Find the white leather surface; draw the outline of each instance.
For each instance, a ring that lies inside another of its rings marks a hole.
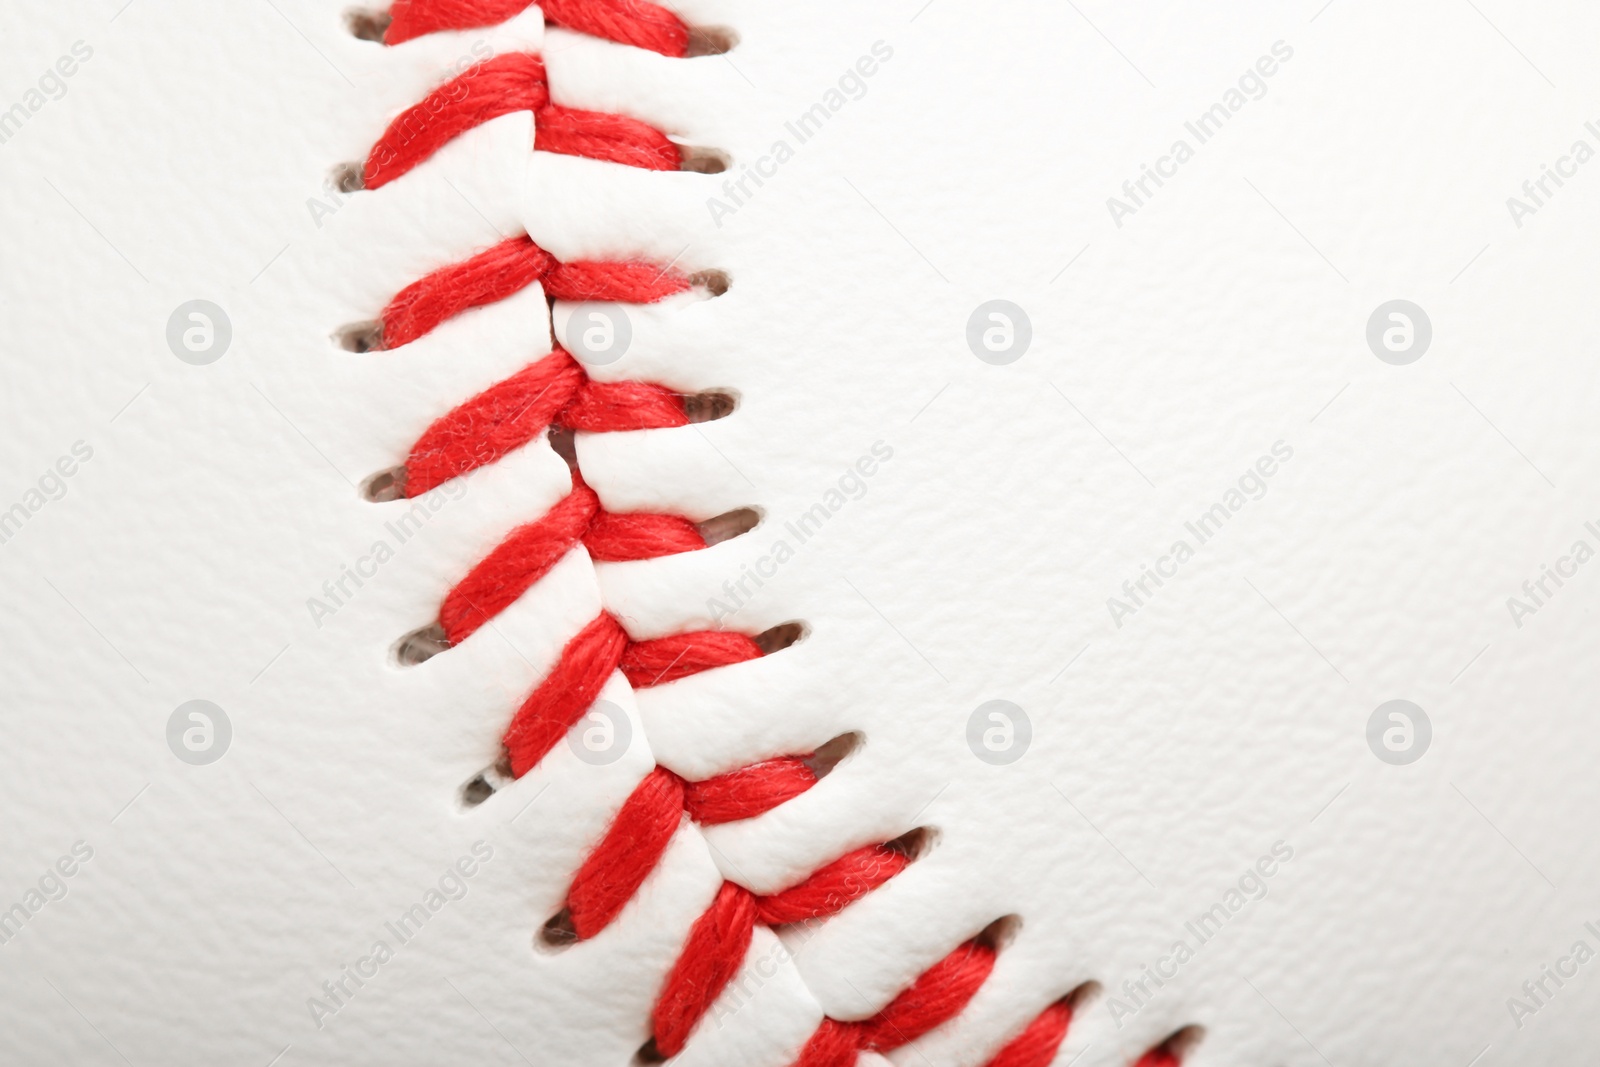
[[[97,2],[0,10],[0,113],[80,40],[94,53],[0,150],[6,338],[0,508],[52,494],[0,548],[6,602],[0,908],[19,902],[78,841],[93,854],[0,950],[0,1055],[7,1063],[628,1064],[665,970],[724,872],[758,891],[784,886],[847,849],[930,826],[938,844],[903,874],[804,941],[759,932],[744,974],[681,1059],[708,1067],[786,1064],[822,1015],[867,1016],[958,943],[1005,914],[1022,924],[968,1012],[890,1060],[975,1066],[1052,999],[1096,981],[1057,1063],[1122,1065],[1184,1025],[1206,1028],[1189,1064],[1576,1063],[1594,1046],[1600,987],[1591,961],[1516,1022],[1506,1002],[1599,928],[1593,563],[1516,626],[1505,602],[1582,539],[1599,549],[1595,279],[1600,163],[1582,167],[1518,228],[1505,203],[1600,122],[1595,12],[1580,3],[1082,4],[683,4],[691,21],[737,29],[728,59],[672,60],[542,27],[536,10],[494,33],[446,35],[387,50],[347,36],[338,3]],[[471,477],[320,627],[307,608],[411,506],[361,501],[360,480],[396,462],[431,418],[549,349],[549,324],[537,291],[460,318],[400,352],[355,356],[328,340],[417,276],[522,228],[561,257],[643,256],[732,275],[726,296],[635,310],[631,351],[595,375],[738,393],[737,414],[699,428],[580,438],[580,465],[609,506],[706,516],[754,505],[768,517],[753,533],[697,554],[596,569],[579,551],[465,645],[416,668],[393,666],[389,649],[500,536],[562,495],[566,468],[542,443]],[[635,718],[625,758],[596,768],[559,746],[537,770],[468,814],[455,801],[564,641],[604,605],[641,638],[710,625],[780,539],[795,551],[721,622],[751,632],[803,619],[808,638],[779,655],[633,695],[618,678],[605,695]],[[529,117],[497,119],[384,190],[331,199],[323,180],[477,46],[543,49],[559,103],[634,114],[734,157],[732,176],[648,173],[529,151]],[[852,732],[866,743],[813,791],[757,821],[681,836],[638,900],[594,942],[549,954],[531,942],[617,805],[655,760],[695,778]],[[1120,228],[1105,205],[1280,40],[1293,57]],[[1293,455],[1119,628],[1106,607],[1279,442]],[[1125,990],[1278,843],[1293,856],[1148,999]],[[192,698],[224,707],[235,736],[220,762],[189,767],[166,748],[167,718]],[[1374,307],[1401,297],[1427,310],[1434,340],[1413,365],[1380,362],[1363,336]],[[174,307],[200,297],[226,309],[234,341],[211,366],[181,363],[164,338]],[[1433,743],[1417,763],[1392,767],[1367,747],[1368,717],[1396,697],[1426,709]],[[964,334],[976,306],[1000,297],[1027,311],[1033,343],[1008,366],[979,361]],[[968,716],[997,698],[1025,709],[1033,739],[1020,761],[989,766],[967,747]],[[480,840],[493,854],[404,946],[384,932]],[[806,144],[785,130],[881,40],[893,53]],[[306,1004],[382,938],[394,955],[320,1028]],[[720,221],[706,201],[782,138],[795,152]],[[834,492],[845,500],[803,545],[785,527]],[[38,482],[80,440],[93,451],[69,479]]]

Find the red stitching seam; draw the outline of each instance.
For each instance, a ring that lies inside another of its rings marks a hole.
[[[571,355],[557,347],[551,354],[460,405],[433,423],[412,448],[404,468],[404,494],[412,497],[501,457],[554,426],[594,433],[687,425],[681,399],[656,384],[591,382]],[[502,115],[528,110],[535,113],[536,148],[651,169],[678,169],[679,150],[664,134],[634,119],[552,106],[544,65],[537,56],[513,53],[477,64],[398,116],[375,145],[362,170],[367,189],[396,180],[464,131]],[[811,788],[818,777],[799,756],[771,759],[694,784],[659,765],[642,779],[570,883],[566,909],[577,940],[591,939],[615,918],[655,868],[685,816],[706,826],[756,817]],[[727,880],[689,931],[651,1017],[654,1051],[669,1058],[682,1050],[694,1028],[742,965],[757,923],[774,926],[829,917],[901,872],[911,859],[887,843],[850,851],[779,894],[761,896]],[[608,514],[575,470],[573,490],[542,517],[514,530],[448,593],[438,616],[448,644],[457,645],[514,600],[581,542],[596,562],[655,558],[706,547],[697,527],[678,515]],[[616,619],[603,612],[567,642],[555,666],[517,710],[503,738],[514,776],[526,774],[581,720],[615,670],[637,689],[758,658],[763,651],[746,635],[707,630],[633,642]],[[401,347],[465,310],[505,298],[537,281],[550,299],[652,303],[689,288],[688,278],[641,263],[560,262],[522,235],[427,276],[398,293],[381,314],[381,348]],[[961,945],[869,1019],[849,1023],[825,1018],[801,1051],[794,1067],[847,1067],[861,1050],[892,1051],[960,1013],[994,968],[996,950],[976,939]],[[681,58],[690,32],[670,11],[639,0],[542,0],[547,22]],[[396,0],[384,42],[392,45],[433,31],[484,27],[510,18],[529,6],[525,0]],[[1046,1067],[1060,1046],[1073,1013],[1069,1002],[1058,999],[989,1061],[986,1067]],[[1156,1048],[1137,1067],[1174,1067],[1177,1058]]]

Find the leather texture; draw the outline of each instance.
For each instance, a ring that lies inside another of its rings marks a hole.
[[[744,970],[677,1062],[696,1067],[782,1067],[823,1017],[866,1018],[930,965],[998,918],[1016,917],[994,973],[962,1016],[888,1059],[976,1067],[1053,1000],[1092,982],[1056,1063],[1121,1067],[1184,1026],[1204,1028],[1187,1065],[1571,1062],[1594,1047],[1600,965],[1570,963],[1577,941],[1600,951],[1595,611],[1600,564],[1559,561],[1600,542],[1595,241],[1600,147],[1595,9],[1574,2],[1238,5],[683,2],[685,19],[738,33],[728,56],[676,60],[544,27],[536,9],[495,30],[430,36],[390,50],[352,37],[331,0],[108,0],[0,10],[0,105],[30,108],[0,151],[8,368],[0,409],[0,506],[29,512],[0,550],[6,595],[0,909],[22,901],[79,841],[92,852],[0,950],[0,1059],[8,1063],[629,1064],[684,934],[725,877],[771,892],[850,849],[928,827],[935,844],[904,873],[814,931],[758,932]],[[568,490],[567,466],[542,440],[440,493],[425,514],[359,496],[438,414],[551,350],[552,318],[538,289],[468,314],[397,352],[351,354],[331,340],[413,280],[522,229],[560,258],[641,258],[730,275],[729,292],[629,309],[631,347],[592,376],[736,394],[733,416],[690,428],[578,436],[579,465],[608,508],[706,517],[754,506],[763,524],[705,552],[597,567],[579,550],[461,647],[411,668],[391,656],[474,561]],[[655,173],[531,151],[531,116],[497,118],[382,190],[339,195],[325,179],[464,61],[518,49],[542,51],[558,105],[627,113],[734,160],[727,174]],[[618,675],[605,693],[633,724],[628,752],[599,766],[560,746],[534,771],[468,811],[457,800],[566,639],[604,607],[641,639],[719,624],[753,634],[798,619],[807,637],[777,654],[634,694]],[[758,819],[679,836],[639,897],[594,941],[552,952],[533,941],[620,802],[656,761],[693,780],[853,733],[861,745],[812,791]],[[223,707],[233,735],[220,761],[192,767],[168,750],[168,718],[195,698]],[[201,298],[224,309],[233,339],[213,364],[184,363],[167,341],[173,310]],[[1432,339],[1415,363],[1381,359],[1366,336],[1376,308],[1401,298],[1425,310]],[[1368,723],[1393,699],[1415,702],[1432,726],[1420,759],[1395,764]],[[982,358],[983,304],[999,298],[1023,309],[1032,339],[1011,363]],[[81,40],[93,54],[35,111],[26,94]],[[388,957],[321,1016],[310,1003],[382,943]],[[403,943],[389,927],[432,892],[444,900]],[[93,453],[68,478],[40,481],[81,440]]]

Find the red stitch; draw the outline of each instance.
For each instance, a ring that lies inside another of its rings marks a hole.
[[[537,764],[593,704],[611,672],[620,668],[636,689],[661,684],[702,671],[760,657],[761,650],[747,635],[713,631],[701,631],[631,644],[621,626],[604,612],[567,642],[555,667],[518,709],[503,738],[515,776],[520,777]]]
[[[806,791],[818,780],[814,772],[799,758],[784,757],[753,764],[725,774],[690,785],[686,797],[687,810],[694,821],[704,825],[712,825],[753,818]]]
[[[582,482],[540,519],[514,529],[489,555],[477,564],[446,596],[438,617],[450,645],[457,645],[524,593],[581,540],[596,560],[615,561],[651,558],[706,547],[694,525],[677,516],[640,514],[613,515],[599,510],[598,497]]]
[[[390,349],[401,347],[432,331],[436,326],[468,309],[502,300],[549,275],[557,260],[532,242],[527,236],[506,239],[463,262],[436,270],[401,290],[382,311],[383,347]]]
[[[845,1023],[826,1017],[802,1050],[793,1067],[852,1067],[858,1050],[889,1051],[910,1042],[952,1018],[968,1003],[991,973],[997,957],[994,949],[974,939],[962,945],[929,969],[877,1014],[860,1022]]]
[[[495,461],[541,434],[582,390],[585,374],[571,356],[559,349],[468,400],[432,423],[412,448],[406,462],[405,496],[412,497],[425,493],[444,482]]]
[[[964,1008],[991,973],[998,956],[993,948],[974,939],[964,944],[934,965],[876,1015],[858,1024],[858,1040],[861,1048],[887,1052],[910,1042],[952,1018]]]
[[[568,108],[552,104],[544,64],[536,55],[512,53],[477,63],[395,118],[369,152],[362,171],[362,187],[376,190],[409,172],[459,135],[504,115],[525,111],[534,112],[534,149],[655,170],[677,170],[681,162],[680,150],[670,138],[644,121],[626,116]]]
[[[652,1032],[658,1053],[669,1058],[682,1051],[694,1027],[738,971],[751,943],[756,915],[755,899],[746,889],[725,881],[710,906],[695,923],[667,979],[652,1014]]]
[[[672,12],[661,6],[641,0],[545,0],[540,4],[547,22],[607,39],[648,49],[673,58],[683,58],[687,53],[689,30]]]
[[[779,925],[823,917],[836,913],[901,872],[911,861],[905,854],[883,845],[872,845],[849,853],[819,869],[803,882],[779,893],[758,899],[758,917],[767,925]]]
[[[1070,1002],[1061,1000],[1052,1004],[1037,1016],[1019,1035],[1004,1046],[984,1067],[1049,1067],[1068,1031],[1074,1013]]]
[[[567,642],[554,668],[517,710],[503,738],[514,776],[520,777],[533,768],[586,713],[621,659],[629,639],[620,625],[609,615],[603,613]]]
[[[513,602],[582,539],[599,508],[598,497],[586,486],[577,486],[540,519],[514,529],[492,553],[476,565],[447,595],[438,616],[450,645],[459,644],[483,624]]]
[[[621,562],[656,558],[706,548],[706,543],[694,524],[678,516],[637,513],[615,514],[600,512],[594,519],[582,541],[593,559],[602,562]]]
[[[547,24],[562,26],[591,35],[652,50],[670,57],[682,57],[687,54],[688,30],[678,18],[665,8],[639,0],[544,0],[540,5]],[[392,21],[383,40],[393,46],[422,35],[444,30],[477,29],[507,21],[531,5],[530,0],[396,0],[391,10]]]
[[[682,820],[684,781],[664,768],[656,767],[642,780],[617,813],[608,832],[573,877],[567,898],[572,924],[580,939],[592,938],[617,915],[654,868]]]
[[[363,171],[363,187],[375,190],[407,173],[461,133],[508,113],[540,110],[550,102],[544,65],[538,57],[522,53],[513,53],[485,60],[429,94],[422,102],[404,111],[394,120],[368,154]]]
[[[636,382],[596,383],[561,349],[461,404],[430,426],[407,457],[405,492],[411,497],[508,454],[553,425],[589,432],[685,426],[683,399],[659,386]],[[508,55],[479,64],[395,119],[368,157],[364,176],[372,189],[397,178],[467,129],[516,110],[536,111],[536,148],[662,170],[678,167],[678,149],[664,134],[635,119],[552,106],[542,61],[533,56]],[[578,939],[593,937],[616,917],[656,867],[686,813],[705,824],[753,818],[810,789],[818,777],[800,758],[788,757],[763,762],[693,785],[659,766],[640,781],[570,882],[567,912]],[[655,1050],[669,1058],[682,1050],[694,1028],[742,965],[757,921],[773,925],[829,917],[898,874],[911,861],[902,850],[874,844],[839,857],[786,890],[762,898],[728,881],[690,930],[651,1015]],[[514,776],[527,774],[586,712],[616,669],[639,689],[761,656],[760,647],[746,635],[703,631],[632,643],[618,622],[603,612],[566,643],[556,664],[518,709],[503,737]],[[706,547],[697,527],[676,515],[609,515],[576,473],[573,491],[541,518],[518,528],[459,582],[441,605],[440,622],[450,643],[457,643],[507,606],[582,541],[596,560],[637,560]],[[536,281],[549,299],[653,302],[688,288],[688,278],[641,263],[559,262],[523,235],[432,273],[398,293],[382,314],[382,347],[401,347],[465,310],[508,297]],[[860,1049],[890,1051],[942,1024],[964,1008],[995,966],[995,949],[974,939],[933,966],[874,1017],[857,1023],[824,1019],[802,1051],[797,1067],[850,1067]],[[689,31],[669,11],[638,0],[545,0],[547,21],[673,55],[685,55]],[[435,30],[489,25],[522,11],[526,0],[396,0],[386,41],[392,45]],[[993,1057],[987,1067],[1046,1067],[1072,1019],[1070,1004],[1058,1001]],[[1163,1046],[1146,1054],[1137,1067],[1176,1067],[1177,1058]]]
[[[689,279],[680,274],[645,262],[573,261],[557,263],[544,283],[546,295],[551,299],[573,301],[610,301],[649,304],[686,290],[690,287]]]
[[[405,496],[416,497],[451,479],[495,461],[540,435],[553,423],[577,431],[598,432],[677,427],[688,424],[681,397],[661,387],[639,382],[599,383],[588,381],[578,363],[559,346],[554,352],[463,403],[431,424],[413,447],[406,464]]]
[[[852,1067],[856,1064],[859,1049],[855,1024],[824,1017],[821,1023],[803,1048],[793,1067]]]
[[[580,261],[562,264],[525,235],[504,240],[462,262],[441,268],[402,289],[382,311],[383,348],[396,349],[427,334],[443,322],[471,308],[506,299],[534,282],[542,282],[548,299],[652,303],[689,288],[689,280],[679,274],[642,263]]]
[[[689,424],[680,396],[659,386],[629,381],[606,383],[587,381],[561,413],[561,423],[568,428],[579,431],[596,432],[679,427]]]
[[[620,667],[634,688],[645,688],[666,683],[713,668],[726,666],[760,657],[763,653],[751,638],[743,634],[721,631],[698,631],[631,644],[622,658]]]
[[[666,135],[643,121],[626,116],[573,109],[547,104],[536,109],[534,149],[626,165],[648,170],[677,171],[683,160],[678,146]]]
[[[757,919],[771,925],[831,916],[900,871],[909,860],[879,845],[854,852],[823,868],[800,885],[775,896],[761,898],[732,883],[726,881],[705,913],[696,921],[674,967],[669,974],[652,1017],[656,1051],[669,1058],[681,1051],[697,1021],[707,1012],[740,967],[749,947]]]

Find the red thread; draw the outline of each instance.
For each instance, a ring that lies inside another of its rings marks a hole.
[[[466,401],[432,423],[412,448],[406,462],[405,494],[410,497],[425,493],[444,482],[495,461],[543,433],[581,389],[586,376],[568,353],[558,350]]]
[[[621,659],[629,639],[619,624],[609,615],[603,613],[567,642],[554,668],[517,710],[503,738],[513,775],[520,778],[536,765],[586,713]]]
[[[1068,1031],[1074,1010],[1068,1001],[1062,1000],[1052,1004],[1037,1016],[1022,1032],[1003,1047],[984,1067],[1049,1067]]]
[[[678,427],[688,424],[681,397],[661,387],[639,382],[599,383],[588,381],[580,365],[559,346],[554,352],[464,402],[432,423],[413,447],[407,460],[406,497],[418,496],[451,479],[495,461],[540,435],[554,423],[583,433]]]
[[[617,813],[608,832],[574,876],[567,898],[572,924],[580,939],[592,938],[618,914],[660,859],[681,821],[683,808],[683,781],[665,768],[656,767],[642,780]]]
[[[887,1052],[910,1042],[952,1018],[964,1008],[991,973],[996,961],[996,952],[992,947],[975,940],[963,944],[928,970],[875,1016],[857,1024],[860,1048]]]
[[[658,386],[637,382],[593,383],[568,353],[559,350],[470,399],[433,423],[413,448],[407,462],[406,493],[412,496],[501,457],[555,423],[587,432],[687,425],[681,398]],[[593,937],[616,917],[656,867],[686,810],[723,822],[754,817],[816,784],[816,775],[798,759],[785,757],[721,776],[690,790],[678,776],[659,766],[639,783],[572,880],[566,902],[572,928],[580,940]],[[869,846],[839,858],[783,892],[762,899],[728,884],[692,929],[660,996],[652,1021],[657,1051],[673,1056],[741,965],[757,921],[778,925],[832,915],[900,872],[910,860],[887,846]],[[706,547],[697,527],[679,516],[605,514],[595,493],[574,474],[574,489],[543,517],[516,529],[449,592],[439,619],[450,644],[458,643],[515,600],[581,541],[600,560],[642,559]],[[529,771],[586,712],[613,671],[620,669],[635,688],[645,688],[762,656],[761,648],[747,635],[706,630],[631,643],[617,621],[603,613],[570,640],[552,670],[517,711],[503,738],[514,776]],[[526,238],[507,240],[466,262],[435,272],[398,294],[384,314],[386,344],[404,344],[466,308],[499,299],[538,279],[553,297],[652,300],[681,290],[688,282],[642,263],[560,263]]]
[[[564,426],[577,431],[596,432],[679,427],[689,424],[681,397],[659,386],[629,381],[606,383],[587,381],[562,412],[561,421]]]
[[[824,1017],[822,1022],[803,1048],[793,1067],[852,1067],[856,1064],[859,1049],[855,1024]]]
[[[652,558],[706,547],[695,526],[678,516],[642,514],[614,515],[600,511],[597,495],[581,482],[540,519],[516,528],[448,593],[440,609],[439,620],[451,645],[458,644],[519,597],[568,553],[581,540],[598,561],[616,561]]]
[[[704,548],[706,544],[696,525],[678,516],[640,513],[612,514],[603,512],[596,516],[583,542],[594,560],[602,562],[622,562],[656,558]]]
[[[687,55],[688,28],[666,8],[639,0],[544,0],[540,5],[547,24],[561,26],[602,38],[647,49],[675,58]],[[477,29],[509,20],[531,5],[530,0],[396,0],[391,10],[392,21],[383,38],[386,45],[396,45],[422,35],[445,30]]]
[[[363,170],[363,186],[375,190],[407,173],[460,134],[500,116],[521,111],[535,111],[549,104],[549,91],[543,63],[538,57],[518,52],[484,60],[438,88],[394,119],[368,154]]]
[[[693,1028],[738,971],[749,948],[756,921],[773,924],[831,916],[901,870],[909,860],[879,845],[854,852],[823,868],[800,885],[775,896],[761,898],[732,883],[725,882],[705,913],[697,920],[660,994],[653,1016],[653,1033],[658,1053],[670,1057],[681,1051]]]
[[[691,818],[699,824],[712,825],[753,818],[806,791],[819,779],[801,759],[784,757],[754,764],[689,786],[686,796],[686,806]]]
[[[543,0],[541,6],[547,22],[621,43],[631,44],[674,58],[686,57],[689,35],[687,27],[668,9],[644,0]]]
[[[962,945],[930,968],[883,1009],[867,1020],[846,1023],[826,1017],[802,1050],[793,1067],[851,1067],[859,1050],[887,1052],[910,1042],[952,1018],[964,1008],[991,973],[997,956],[994,949],[974,939]]]
[[[689,279],[680,274],[645,262],[573,261],[557,263],[544,283],[547,296],[551,299],[573,301],[609,301],[649,304],[686,290],[690,287]]]
[[[476,63],[394,119],[366,156],[361,178],[364,189],[378,189],[406,174],[463,133],[505,115],[525,111],[534,112],[534,149],[583,157],[653,170],[678,170],[682,157],[676,144],[662,132],[640,120],[627,116],[567,108],[551,103],[546,71],[541,58],[525,53],[510,53]]]
[[[432,331],[441,323],[469,309],[505,299],[529,285],[546,277],[554,267],[556,259],[533,243],[527,236],[508,239],[460,263],[441,268],[402,289],[382,311],[383,347],[390,349],[401,347]]]
[[[535,149],[626,165],[648,170],[675,171],[680,168],[682,157],[678,146],[662,132],[642,121],[627,116],[574,109],[548,104],[535,109]]]
[[[412,497],[506,455],[554,425],[588,433],[687,425],[683,398],[651,383],[592,383],[569,354],[557,350],[458,406],[430,426],[407,456],[405,494]],[[553,106],[544,65],[537,56],[513,54],[484,61],[435,91],[391,123],[363,166],[366,187],[376,188],[401,176],[464,131],[503,115],[529,109],[535,113],[535,148],[658,170],[677,169],[680,151],[665,134],[633,118]],[[753,818],[811,788],[818,777],[800,757],[766,761],[692,785],[658,765],[639,782],[573,878],[567,896],[568,917],[579,940],[593,937],[620,913],[662,858],[686,813],[705,824]],[[778,926],[832,915],[900,873],[911,860],[901,849],[874,844],[839,857],[790,888],[763,898],[727,881],[690,930],[651,1015],[656,1052],[674,1056],[742,965],[757,922]],[[638,689],[762,656],[760,647],[746,635],[707,630],[632,643],[618,621],[603,612],[569,640],[552,669],[517,710],[503,737],[513,775],[527,774],[580,719],[617,669]],[[451,645],[460,642],[517,598],[581,541],[596,560],[639,560],[706,547],[697,526],[676,515],[609,515],[575,472],[573,490],[542,517],[517,528],[450,591],[441,607],[440,622]],[[688,278],[642,263],[560,262],[523,235],[431,273],[398,293],[383,311],[381,348],[402,347],[470,308],[501,300],[538,281],[549,299],[651,303],[688,288]],[[964,1008],[994,968],[995,949],[974,939],[933,966],[874,1017],[857,1023],[824,1019],[801,1053],[798,1067],[850,1067],[859,1050],[891,1051],[940,1025]],[[641,0],[543,0],[546,21],[678,57],[687,52],[689,30],[670,11]],[[434,31],[487,26],[521,12],[527,0],[395,0],[385,42],[393,45]],[[992,1058],[988,1067],[1046,1067],[1067,1030],[1072,1008],[1058,1001]],[[1138,1067],[1176,1067],[1177,1058],[1163,1046],[1146,1054]]]
[[[580,261],[562,264],[524,235],[503,241],[462,262],[443,267],[402,289],[382,312],[383,348],[396,349],[430,332],[441,323],[469,309],[508,298],[534,282],[542,282],[548,299],[652,303],[689,288],[689,280],[679,274],[642,263]]]
[[[441,607],[439,619],[450,645],[457,645],[521,595],[581,540],[599,508],[598,497],[586,486],[578,486],[538,520],[517,528],[450,591]]]
[[[767,925],[780,925],[828,916],[836,913],[901,872],[911,861],[905,854],[883,845],[875,845],[856,850],[819,869],[803,882],[779,893],[758,899],[758,917]]]
[[[1181,1062],[1180,1057],[1164,1045],[1162,1045],[1148,1051],[1140,1058],[1134,1067],[1180,1067]]]
[[[744,634],[722,631],[697,631],[632,644],[623,656],[620,667],[634,688],[646,688],[670,682],[707,670],[759,658],[763,653],[752,639]]]
[[[730,882],[724,882],[712,904],[693,925],[683,948],[666,981],[652,1015],[652,1030],[658,1053],[669,1058],[682,1050],[693,1028],[737,972],[751,943],[756,915],[755,899],[748,891]]]
[[[516,712],[503,738],[515,777],[520,777],[537,764],[593,704],[611,672],[620,668],[635,688],[645,688],[714,668],[760,657],[762,651],[747,635],[713,631],[701,631],[630,644],[625,632],[612,616],[602,613],[569,641],[553,669]]]

